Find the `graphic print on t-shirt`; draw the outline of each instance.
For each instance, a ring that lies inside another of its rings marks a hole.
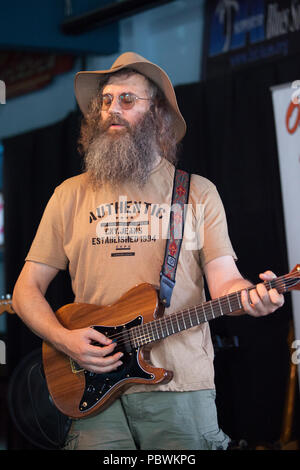
[[[161,237],[166,239],[167,235],[170,207],[165,204],[155,204],[145,201],[136,201],[128,200],[126,196],[120,196],[118,201],[109,202],[100,205],[89,213],[89,223],[95,225],[95,236],[92,237],[91,242],[92,246],[108,244],[112,246],[111,257],[122,256],[135,256],[134,244],[141,243],[155,243]]]

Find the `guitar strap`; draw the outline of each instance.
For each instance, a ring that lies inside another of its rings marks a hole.
[[[160,275],[160,299],[166,307],[170,307],[171,298],[175,282],[176,271],[184,232],[184,227],[186,212],[186,205],[188,201],[190,181],[190,174],[182,170],[176,169],[174,176],[172,198],[170,214],[169,229],[165,252],[164,261]]]

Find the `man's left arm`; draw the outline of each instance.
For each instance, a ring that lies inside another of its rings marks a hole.
[[[239,271],[232,256],[222,256],[212,260],[205,265],[204,269],[207,282],[210,293],[212,299],[220,297],[253,286],[253,284],[244,278]],[[281,307],[284,303],[284,296],[275,289],[267,290],[263,283],[258,283],[255,288],[249,291],[250,300],[246,290],[242,291],[241,296],[242,304],[245,312],[252,316],[257,317],[268,315]],[[261,281],[268,281],[277,277],[272,271],[267,271],[259,275]],[[241,314],[244,312],[238,312]]]

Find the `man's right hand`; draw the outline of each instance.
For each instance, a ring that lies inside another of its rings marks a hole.
[[[115,370],[122,365],[122,361],[119,360],[123,356],[122,352],[113,353],[117,343],[114,342],[101,333],[91,327],[82,329],[68,330],[64,331],[64,345],[60,349],[66,354],[71,357],[83,368],[89,371],[97,373],[106,373]],[[99,345],[91,344],[93,343],[99,343]]]
[[[13,295],[13,308],[20,317],[34,333],[76,361],[82,367],[87,370],[97,373],[106,373],[114,370],[122,364],[120,360],[122,353],[113,353],[117,343],[113,342],[104,335],[91,327],[81,329],[69,330],[63,327],[56,317],[55,314],[45,298],[45,293],[49,284],[58,273],[58,269],[52,267],[44,264],[27,261],[24,266],[16,283]]]

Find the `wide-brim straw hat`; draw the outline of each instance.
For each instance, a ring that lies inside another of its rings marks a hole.
[[[87,71],[81,71],[76,74],[75,79],[75,93],[78,104],[84,115],[87,113],[92,98],[95,97],[99,89],[99,82],[103,74],[112,74],[124,68],[128,67],[142,74],[152,80],[163,92],[169,104],[173,117],[173,122],[177,143],[183,138],[186,132],[186,124],[184,119],[180,112],[177,101],[174,89],[168,76],[160,67],[141,56],[133,52],[126,52],[119,56],[113,64],[111,68],[107,70]]]

